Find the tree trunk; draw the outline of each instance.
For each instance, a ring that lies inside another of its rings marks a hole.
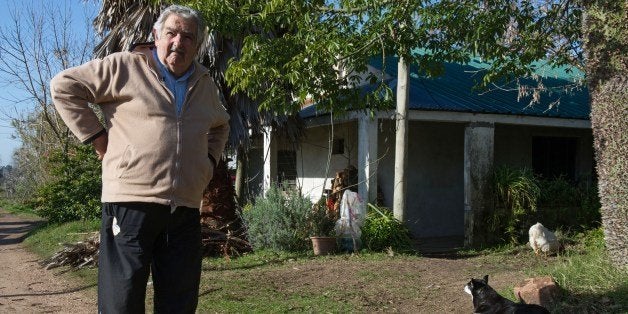
[[[624,1],[608,0],[604,1],[585,1],[585,11],[583,25],[584,41],[584,49],[587,55],[586,69],[591,102],[591,121],[593,132],[598,175],[602,222],[607,250],[612,263],[620,267],[628,267],[628,131],[628,98],[627,69],[628,59],[626,55],[628,35],[625,18],[627,9]]]
[[[408,124],[407,116],[408,110],[408,65],[400,55],[398,66],[397,98],[396,129],[394,180],[393,210],[395,218],[403,222],[405,217],[406,205],[406,177],[405,172],[407,160],[407,146],[408,130],[407,132]]]
[[[201,210],[201,219],[203,223],[213,229],[220,230],[226,227],[230,230],[234,230],[240,226],[233,227],[238,218],[236,212],[234,188],[229,174],[227,164],[225,160],[221,158],[215,168],[213,177],[206,188],[203,195],[203,200]]]

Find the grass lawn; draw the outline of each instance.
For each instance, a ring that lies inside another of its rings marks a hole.
[[[429,312],[472,312],[471,298],[461,290],[471,277],[478,278],[488,274],[490,278],[489,283],[502,295],[514,300],[512,288],[526,278],[547,275],[554,278],[563,291],[561,298],[549,309],[556,313],[628,313],[628,271],[610,267],[604,248],[602,230],[594,230],[587,233],[571,236],[566,243],[566,250],[557,256],[543,257],[535,256],[528,247],[522,246],[480,251],[467,251],[454,255],[431,257],[414,254],[390,254],[366,252],[317,257],[310,253],[258,252],[235,258],[213,257],[204,259],[198,313],[232,313],[329,312],[333,313],[398,312],[424,313]],[[27,238],[25,244],[42,257],[47,257],[60,248],[59,243],[79,241],[99,228],[97,220],[56,225],[42,225]],[[96,282],[96,270],[89,269],[76,272],[67,272],[89,284]],[[150,309],[152,290],[149,284],[147,303]]]

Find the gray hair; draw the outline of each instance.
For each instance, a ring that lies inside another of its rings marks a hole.
[[[163,24],[171,14],[177,15],[185,19],[192,19],[196,22],[197,28],[197,49],[201,47],[207,38],[206,25],[204,20],[198,11],[185,6],[177,5],[171,5],[162,11],[160,15],[154,25],[152,29],[156,30],[158,34],[161,34]]]

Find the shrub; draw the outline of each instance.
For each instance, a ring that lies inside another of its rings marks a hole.
[[[404,224],[394,217],[393,212],[386,208],[375,206],[369,203],[369,210],[361,230],[362,233],[361,238],[362,242],[369,250],[376,251],[383,251],[390,247],[397,251],[403,251],[410,250],[412,246],[410,232]]]
[[[530,169],[517,169],[506,167],[500,167],[494,172],[495,210],[488,218],[488,233],[496,235],[503,235],[502,239],[497,239],[499,243],[521,244],[528,241],[528,231],[530,226],[537,222],[541,222],[545,226],[553,230],[585,230],[598,227],[600,223],[600,204],[595,185],[588,187],[579,187],[561,177],[548,180],[538,180]]]
[[[577,224],[585,229],[598,228],[601,224],[601,205],[599,197],[597,181],[590,186],[580,187],[579,192],[580,210],[575,214],[578,218]]]
[[[537,205],[540,193],[540,188],[536,179],[530,169],[516,169],[508,167],[500,167],[495,171],[493,180],[495,195],[495,210],[489,218],[488,228],[489,234],[504,235],[504,238],[498,240],[516,244],[526,240],[528,229],[536,218]]]
[[[539,209],[540,215],[548,226],[562,227],[576,231],[580,231],[598,227],[601,221],[600,212],[600,205],[596,185],[579,187],[574,185],[560,176],[559,178],[551,180],[540,180],[541,192],[539,202]]]
[[[267,249],[278,251],[299,251],[309,248],[307,216],[312,209],[312,204],[310,200],[302,196],[298,191],[289,189],[285,192],[273,185],[265,197],[257,197],[253,205],[244,209],[242,213],[242,218],[247,230],[249,240],[254,250]]]
[[[53,151],[47,159],[48,168],[52,176],[53,180],[38,189],[33,204],[38,215],[54,223],[85,219],[92,219],[99,218],[101,205],[99,197],[101,192],[101,163],[97,158],[90,145],[82,145],[69,148],[69,154],[64,154],[60,151]]]

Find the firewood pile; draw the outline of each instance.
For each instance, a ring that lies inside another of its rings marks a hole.
[[[331,215],[335,217],[336,219],[339,218],[340,207],[340,203],[343,194],[346,189],[357,191],[357,184],[358,178],[357,169],[350,165],[338,173],[337,171],[334,179],[332,179],[332,190],[327,202],[327,205]]]
[[[73,269],[80,269],[86,267],[96,267],[98,263],[99,236],[97,232],[96,235],[91,236],[87,240],[74,243],[64,243],[63,248],[49,258],[41,261],[40,264],[42,266],[47,270],[58,267],[64,266],[68,266]]]
[[[218,217],[206,212],[201,212],[201,233],[203,252],[203,256],[223,256],[227,258],[234,256],[238,256],[246,252],[252,251],[252,247],[246,238],[246,235],[242,226],[241,220],[238,218],[226,223],[222,217]]]
[[[224,256],[225,258],[229,258],[233,256],[239,256],[244,253],[252,250],[250,243],[242,236],[238,236],[228,228],[221,230],[210,228],[207,224],[203,224],[201,229],[203,252],[204,256]]]
[[[227,221],[224,217],[218,216],[204,207],[201,210],[201,232],[203,251],[203,256],[223,256],[225,257],[238,256],[246,252],[250,252],[252,249],[249,242],[247,240],[241,220],[239,217]]]
[[[99,234],[97,233],[83,241],[72,243],[64,243],[62,248],[50,257],[39,262],[39,264],[47,270],[63,266],[68,266],[72,269],[98,267]],[[235,233],[226,228],[219,230],[213,228],[207,224],[201,224],[202,240],[202,249],[205,256],[223,256],[227,258],[234,256],[238,256],[243,253],[251,251],[251,247],[248,241],[244,237],[235,235]]]

